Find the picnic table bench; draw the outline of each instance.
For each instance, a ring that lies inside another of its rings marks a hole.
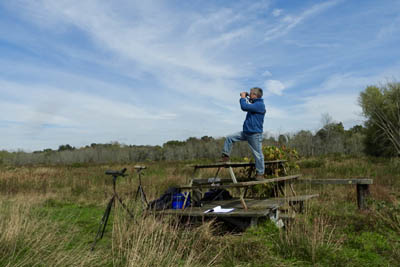
[[[248,209],[246,211],[243,207],[240,199],[236,199],[205,202],[202,207],[189,207],[182,210],[180,209],[169,209],[157,212],[160,214],[169,215],[186,218],[195,218],[203,220],[206,218],[216,218],[230,223],[242,229],[256,225],[260,220],[271,219],[277,221],[281,218],[285,217],[280,213],[279,208],[285,204],[294,205],[318,196],[317,194],[313,195],[303,196],[298,196],[282,198],[258,199],[246,199]],[[233,208],[234,210],[228,213],[217,213],[211,212],[206,213],[204,212],[215,207],[216,206],[220,206],[223,208]]]
[[[373,184],[373,179],[363,178],[355,178],[351,179],[298,179],[297,182],[300,182],[314,184],[324,184],[345,185],[356,185],[357,199],[357,204],[359,209],[365,209],[367,205],[366,204],[366,199],[369,195],[370,194],[369,189],[369,185]]]

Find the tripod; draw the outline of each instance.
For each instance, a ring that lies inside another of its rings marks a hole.
[[[132,219],[134,216],[132,212],[128,209],[119,196],[116,191],[116,181],[119,176],[123,177],[126,176],[125,171],[126,173],[127,168],[125,168],[120,171],[115,171],[109,170],[104,173],[107,175],[112,175],[113,177],[113,194],[107,205],[105,212],[100,222],[99,228],[92,246],[91,250],[93,251],[98,240],[102,239],[102,238],[104,234],[111,210],[114,204],[115,199],[117,199],[125,210],[126,210]]]
[[[142,170],[146,169],[146,167],[144,166],[135,166],[134,168],[136,169],[139,177],[139,185],[137,190],[136,192],[135,199],[136,201],[139,194],[140,194],[141,199],[143,207],[146,208],[148,204],[145,193],[142,186],[141,178],[142,174]]]

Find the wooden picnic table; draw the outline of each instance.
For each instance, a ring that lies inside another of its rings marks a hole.
[[[197,165],[191,165],[195,170],[216,168],[218,170],[213,178],[192,178],[188,184],[177,187],[184,193],[185,198],[181,209],[168,209],[156,212],[157,214],[170,215],[189,218],[193,217],[197,219],[212,218],[216,218],[230,223],[244,229],[249,226],[254,225],[261,219],[269,218],[276,222],[279,217],[284,217],[288,214],[279,214],[280,210],[283,206],[289,205],[296,211],[302,212],[304,202],[319,195],[309,195],[297,196],[292,187],[292,182],[299,179],[302,175],[289,175],[273,178],[268,178],[261,181],[254,180],[254,177],[237,177],[232,169],[248,167],[255,168],[255,163],[231,162],[220,162],[220,163]],[[247,189],[257,185],[274,184],[274,186],[280,186],[284,183],[289,183],[293,196],[282,195],[286,197],[265,198],[263,199],[246,198]],[[228,200],[223,200],[201,201],[203,193],[202,189],[236,189],[239,193],[239,197]],[[215,208],[217,206],[224,208],[234,208],[233,211],[226,213],[219,213],[215,212],[203,213],[207,210]],[[275,161],[265,161],[265,166],[277,165],[283,168],[286,161],[282,160]],[[230,178],[225,178],[217,177],[221,168],[227,168],[229,171]],[[190,195],[188,191],[192,192],[191,196],[192,204],[188,208],[186,204]],[[193,203],[201,203],[202,207],[194,206]],[[297,211],[294,207],[298,207]]]
[[[232,182],[232,184],[226,184],[215,187],[215,183],[209,183],[208,185],[204,183],[201,185],[196,185],[194,182],[195,178],[191,180],[189,185],[183,186],[179,188],[182,190],[191,190],[195,188],[198,189],[210,187],[221,189],[232,188],[236,188],[239,193],[241,202],[244,209],[247,210],[246,201],[245,203],[244,196],[247,191],[246,189],[243,194],[240,188],[247,188],[254,185],[270,183],[279,182],[296,179],[300,176],[287,176],[278,178],[270,179],[266,179],[263,181],[257,181],[241,182],[239,183],[233,170],[233,168],[240,168],[249,167],[255,170],[255,163],[233,162],[218,162],[220,163],[195,165],[191,165],[194,169],[194,173],[199,169],[205,169],[218,168],[214,178],[217,179],[218,175],[221,168],[228,168],[229,172]],[[277,160],[273,161],[263,161],[266,166],[270,165],[274,165],[281,166],[285,171],[284,166],[285,160]],[[248,179],[250,179],[252,171],[250,171]],[[292,191],[294,192],[293,188],[291,187]]]

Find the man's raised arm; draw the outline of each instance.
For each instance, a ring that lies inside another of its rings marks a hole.
[[[261,101],[257,101],[254,103],[247,103],[249,102],[245,99],[247,98],[241,98],[240,101],[241,109],[244,111],[260,113],[265,113],[265,106],[263,102]]]

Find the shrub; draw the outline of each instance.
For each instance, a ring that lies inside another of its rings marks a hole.
[[[271,146],[267,146],[263,147],[263,149],[264,159],[269,161],[280,160],[285,160],[284,169],[280,168],[276,168],[272,170],[272,175],[277,177],[294,171],[298,171],[300,168],[296,161],[300,158],[298,152],[294,149],[287,148],[287,147],[283,145],[282,147]]]

